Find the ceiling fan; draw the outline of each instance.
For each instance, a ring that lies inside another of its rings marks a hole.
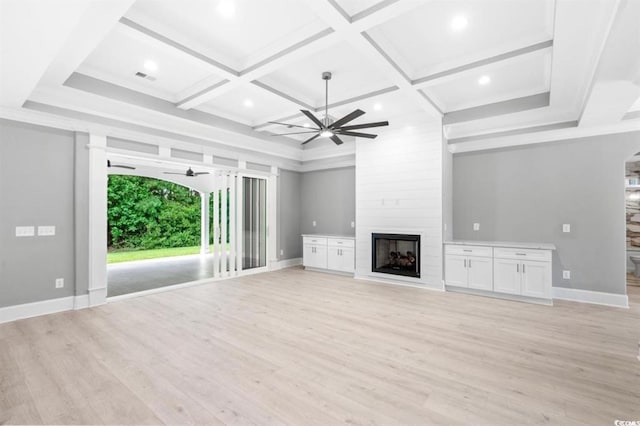
[[[164,172],[164,174],[168,174],[181,175],[188,177],[196,177],[200,175],[210,174],[208,173],[210,172],[195,172],[189,167],[185,173],[175,172]]]
[[[123,165],[113,164],[109,161],[111,160],[107,160],[107,167],[110,168],[122,168],[126,169],[135,170],[136,168],[132,166]]]
[[[363,129],[373,127],[380,127],[389,125],[388,121],[377,122],[351,125],[344,125],[366,113],[359,108],[336,121],[331,121],[328,114],[328,83],[332,76],[331,72],[322,72],[322,79],[325,80],[325,116],[323,120],[319,119],[308,110],[300,110],[303,114],[313,122],[317,127],[309,127],[279,122],[270,121],[269,123],[288,126],[286,128],[303,128],[307,131],[279,134],[280,135],[288,135],[312,133],[317,133],[303,142],[302,145],[306,144],[319,137],[329,137],[337,146],[343,143],[339,136],[343,135],[373,139],[378,136],[374,134],[355,132],[353,130]]]

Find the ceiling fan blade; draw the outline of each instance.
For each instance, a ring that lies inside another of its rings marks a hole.
[[[320,131],[320,129],[315,129],[313,130],[300,132],[296,132],[280,134],[272,134],[269,136],[276,136],[287,135],[304,134],[311,133],[315,133]]]
[[[302,145],[306,144],[319,137],[320,135],[320,133],[317,134],[303,142],[302,141]]]
[[[273,121],[268,121],[268,123],[273,124],[283,125],[288,127],[289,128],[294,128],[292,127],[301,128],[309,128],[301,125],[298,125],[286,123]]]
[[[172,172],[164,172],[162,173],[167,174],[180,175],[184,176],[185,174],[186,173]]]
[[[365,112],[359,109],[357,109],[331,124],[329,127],[331,129],[336,129],[349,122],[359,117],[364,114],[365,114]]]
[[[344,126],[340,127],[340,130],[352,130],[376,127],[388,126],[389,125],[389,121],[383,121],[379,122],[376,122],[368,123],[353,125]]]
[[[337,136],[339,135],[334,134],[334,135],[329,138],[337,145],[339,145],[343,144],[343,141]]]
[[[340,135],[352,136],[356,137],[360,137],[372,139],[376,138],[378,135],[363,133],[346,131],[342,131],[338,130]]]
[[[201,175],[205,175],[210,173],[208,172],[196,172],[192,175],[196,176]]]
[[[302,113],[321,129],[325,128],[324,124],[309,111],[307,110],[300,110]]]

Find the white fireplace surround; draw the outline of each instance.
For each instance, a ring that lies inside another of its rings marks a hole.
[[[442,134],[438,131],[431,132],[426,130],[421,132],[401,132],[381,135],[374,144],[367,141],[356,141],[356,278],[404,285],[443,290],[442,248],[445,219],[449,210],[443,200],[443,186],[446,186],[443,163],[448,154],[443,144]],[[372,233],[420,235],[420,261],[421,269],[419,278],[372,272]]]

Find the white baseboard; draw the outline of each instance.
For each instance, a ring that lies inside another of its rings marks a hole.
[[[89,300],[88,295],[82,295],[80,296],[72,296],[54,299],[11,306],[0,308],[0,323],[4,323],[22,319],[55,313],[71,310],[86,308]]]
[[[629,308],[627,295],[600,292],[577,289],[573,289],[561,287],[552,287],[553,298],[555,299],[586,303],[596,304],[616,307]]]
[[[286,259],[271,263],[271,267],[270,269],[271,271],[275,271],[286,268],[296,266],[302,265],[302,258],[294,258],[292,259]]]

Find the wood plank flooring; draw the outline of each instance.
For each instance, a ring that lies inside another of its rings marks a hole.
[[[293,268],[111,303],[101,307],[51,315],[0,325],[0,424],[231,424],[235,425],[428,424],[613,424],[614,420],[640,420],[640,363],[637,358],[640,335],[640,288],[630,288],[630,310],[558,301],[551,307],[373,283]]]

